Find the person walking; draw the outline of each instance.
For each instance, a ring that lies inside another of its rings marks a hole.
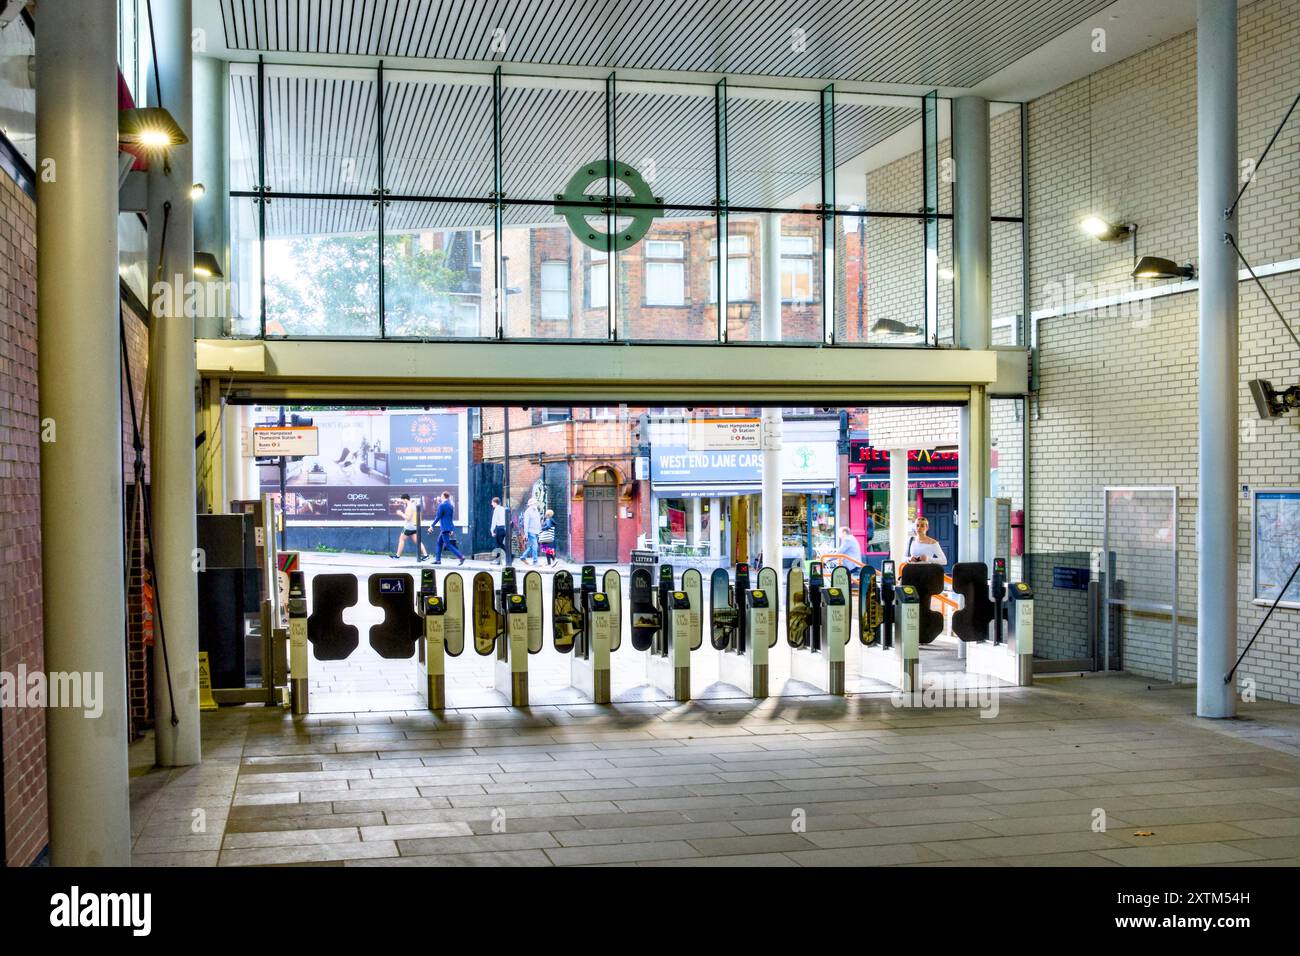
[[[454,513],[454,506],[449,492],[443,492],[437,508],[433,523],[430,528],[430,533],[434,534],[436,528],[437,539],[435,549],[434,564],[440,564],[444,547],[459,558],[459,563],[463,565],[466,559],[456,546],[454,534],[455,530]]]
[[[914,563],[935,563],[946,566],[947,560],[945,554],[939,542],[928,535],[929,520],[924,517],[918,517],[915,526],[915,535],[909,540],[906,552],[907,561]]]
[[[538,540],[542,553],[546,558],[548,567],[556,562],[556,554],[555,545],[557,529],[553,510],[547,508],[538,536]]]
[[[499,497],[493,497],[491,501],[491,516],[489,525],[496,549],[504,553],[507,533],[507,523],[506,510]]]
[[[524,563],[536,564],[540,561],[539,536],[542,529],[542,517],[536,499],[531,499],[523,517],[523,529],[526,539],[526,548],[520,560]]]
[[[403,529],[400,534],[396,553],[391,556],[395,559],[401,559],[408,537],[417,542],[420,554],[417,560],[421,562],[428,558],[428,552],[423,542],[419,541],[418,532],[418,526],[419,514],[417,505],[412,501],[409,494],[403,494],[397,507],[403,522]]]

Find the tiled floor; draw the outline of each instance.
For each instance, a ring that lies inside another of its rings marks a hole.
[[[197,768],[151,771],[152,741],[136,744],[132,791],[136,865],[572,865],[576,864],[709,865],[1294,865],[1300,861],[1300,707],[1265,703],[1245,704],[1234,722],[1198,721],[1191,689],[1153,690],[1127,676],[1043,679],[1034,689],[1000,692],[995,718],[967,708],[897,707],[888,695],[712,701],[685,705],[655,702],[450,711],[440,718],[420,711],[317,715],[296,721],[281,710],[247,706],[204,715],[205,760]]]

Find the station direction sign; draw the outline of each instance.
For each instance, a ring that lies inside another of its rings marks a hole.
[[[761,421],[757,418],[747,419],[693,419],[688,422],[687,446],[690,451],[711,451],[756,450],[761,449]]]
[[[296,457],[317,455],[319,446],[318,437],[318,429],[314,426],[260,426],[252,428],[253,452],[256,457],[270,457],[285,456]]]

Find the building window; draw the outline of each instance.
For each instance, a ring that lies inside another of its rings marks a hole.
[[[645,244],[645,305],[680,306],[685,304],[685,241],[647,240]]]
[[[812,236],[781,236],[781,295],[783,301],[798,304],[811,303],[814,299],[814,281],[815,273],[814,240]]]
[[[566,321],[569,317],[569,266],[566,260],[542,261],[540,268],[540,318],[544,320],[557,321]]]
[[[595,420],[613,420],[617,418],[619,409],[613,406],[606,406],[604,407],[592,407],[590,410],[590,419]]]
[[[603,250],[589,250],[586,283],[587,308],[606,308],[608,304],[608,254]]]
[[[480,231],[475,230],[471,234],[471,248],[470,263],[472,267],[481,268],[482,262],[482,237]]]
[[[729,302],[747,301],[751,299],[750,272],[750,241],[747,235],[730,235],[728,239],[727,281]],[[709,302],[717,303],[718,276],[717,269],[718,241],[715,237],[710,243],[709,288]]]
[[[553,423],[564,422],[570,420],[572,416],[572,409],[567,407],[547,407],[543,410],[542,419],[542,423]]]

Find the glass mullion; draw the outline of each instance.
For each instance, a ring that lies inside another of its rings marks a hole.
[[[823,343],[835,344],[835,304],[836,298],[834,290],[835,259],[835,179],[834,132],[834,86],[829,86],[821,91],[821,213],[822,309]]]
[[[377,274],[378,280],[379,337],[386,338],[385,264],[385,202],[384,155],[385,151],[384,122],[385,107],[384,96],[384,71],[383,60],[377,65],[377,111],[377,187],[375,191],[377,196],[378,254]]]
[[[606,81],[606,240],[608,296],[608,338],[613,341],[618,339],[618,324],[619,318],[618,295],[619,284],[618,280],[619,262],[616,235],[618,229],[617,210],[617,184],[616,87],[615,75],[611,72]]]
[[[938,250],[939,234],[937,217],[939,202],[938,172],[938,100],[936,91],[931,91],[922,98],[922,110],[924,217],[925,332],[927,344],[938,344]]]
[[[257,121],[258,181],[257,185],[259,278],[259,321],[261,338],[266,339],[266,258],[265,254],[266,236],[266,206],[267,202],[265,180],[265,81],[264,58],[259,55],[257,73]]]
[[[502,150],[502,99],[501,70],[498,66],[493,73],[493,190],[491,198],[493,209],[494,225],[493,252],[495,263],[493,282],[493,305],[494,339],[501,340],[505,336],[504,320],[505,300],[508,293],[505,285],[503,250],[504,224]]]
[[[715,176],[716,188],[715,205],[716,211],[717,261],[715,266],[717,277],[717,342],[725,344],[728,339],[729,287],[729,269],[730,249],[727,204],[726,78],[719,81],[715,88]]]

